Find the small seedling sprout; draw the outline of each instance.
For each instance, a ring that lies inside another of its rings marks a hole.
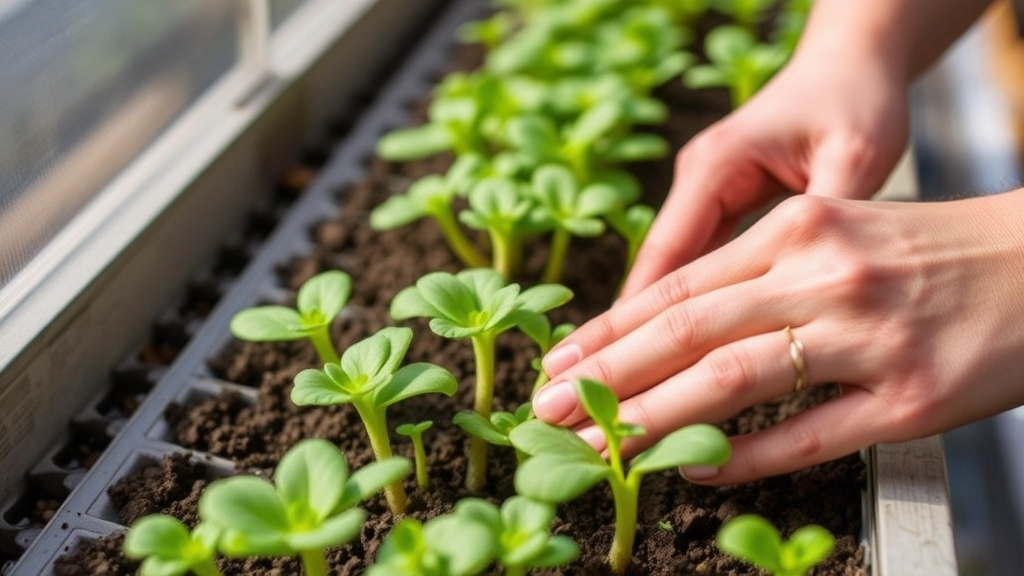
[[[458,502],[453,513],[456,517],[476,520],[491,533],[497,545],[496,561],[503,566],[507,576],[525,576],[529,568],[547,568],[565,565],[573,561],[579,554],[578,548],[571,538],[559,535],[551,535],[549,531],[555,515],[554,505],[536,501],[520,496],[513,496],[505,501],[500,509],[488,501],[476,498],[466,498]]]
[[[526,218],[533,204],[516,181],[504,178],[489,178],[476,183],[469,195],[469,209],[460,212],[459,217],[461,222],[472,229],[486,231],[489,235],[493,254],[492,258],[493,268],[506,280],[510,280],[517,270],[521,261],[522,239]]]
[[[626,276],[631,269],[641,246],[648,233],[656,215],[655,208],[642,204],[632,205],[626,210],[615,211],[604,216],[613,229],[627,241],[627,255],[625,271]]]
[[[192,571],[198,576],[222,576],[215,562],[217,551],[217,543],[220,536],[219,530],[210,524],[201,524],[192,532],[176,518],[166,515],[159,514],[146,516],[135,522],[127,532],[123,546],[124,553],[129,558],[143,561],[139,571],[140,576],[182,576]]]
[[[460,412],[453,417],[453,423],[468,434],[494,445],[512,447],[509,435],[512,429],[533,417],[531,404],[525,402],[513,412],[497,411],[491,414],[488,419],[473,411],[468,410]],[[525,460],[526,454],[516,449],[517,462],[521,463]]]
[[[328,271],[313,276],[301,286],[297,293],[296,308],[277,305],[261,306],[240,310],[232,319],[230,326],[232,333],[239,339],[256,342],[292,341],[307,338],[311,341],[323,363],[338,362],[338,356],[330,337],[331,324],[344,308],[351,291],[351,277],[342,271]]]
[[[451,396],[457,389],[457,383],[453,375],[445,369],[428,363],[415,363],[399,368],[412,341],[412,331],[408,328],[388,327],[346,349],[339,362],[326,364],[322,370],[308,369],[297,374],[291,394],[292,401],[298,405],[319,405],[352,404],[360,416],[368,435],[372,449],[378,461],[385,461],[393,455],[385,413],[388,406],[414,396],[430,393],[439,393]],[[403,513],[407,504],[407,497],[399,479],[385,488],[385,495],[392,512],[397,515]]]
[[[507,284],[496,271],[488,269],[473,269],[454,274],[442,272],[430,273],[420,278],[415,285],[404,289],[396,295],[390,306],[391,316],[397,320],[419,317],[430,318],[430,328],[434,333],[449,339],[470,339],[473,345],[476,369],[476,384],[474,400],[474,411],[487,420],[491,415],[494,392],[495,339],[502,333],[569,301],[573,293],[562,285],[543,284],[521,291],[518,284]],[[475,491],[482,489],[486,476],[487,442],[474,437],[470,442],[469,459],[466,484],[469,489]]]
[[[834,549],[835,539],[827,529],[817,525],[804,526],[796,530],[788,541],[783,541],[778,531],[765,519],[755,514],[743,514],[732,519],[722,526],[716,538],[716,544],[725,553],[764,569],[776,576],[804,576],[811,568],[825,559]]]
[[[726,25],[714,29],[708,35],[705,41],[705,49],[711,64],[695,66],[687,71],[684,76],[684,83],[687,87],[695,89],[711,87],[729,87],[733,106],[738,107],[751,98],[785,63],[789,56],[788,50],[779,45],[760,44],[750,32],[738,26]]]
[[[539,346],[539,356],[531,360],[531,366],[538,374],[531,392],[531,399],[536,395],[537,391],[547,383],[549,378],[543,368],[541,360],[551,349],[577,328],[574,324],[565,323],[552,327],[550,322],[546,315],[540,315],[535,318],[521,324],[518,328]]]
[[[496,557],[497,543],[486,526],[471,518],[461,518],[449,514],[436,517],[423,524],[414,518],[405,518],[394,527],[378,550],[375,563],[367,572],[367,576],[469,576],[478,574]]]
[[[717,11],[733,18],[736,23],[752,34],[757,34],[758,27],[768,10],[779,2],[779,0],[710,0],[711,6]]]
[[[274,482],[251,476],[239,476],[215,481],[206,488],[199,501],[199,515],[203,522],[214,526],[222,532],[218,545],[221,552],[230,557],[271,556],[299,556],[307,576],[327,576],[325,549],[346,543],[358,535],[367,514],[354,506],[379,491],[385,486],[399,480],[409,472],[409,462],[403,458],[393,458],[368,465],[351,475],[343,454],[329,441],[309,438],[299,442],[283,456],[274,473]]]
[[[502,11],[495,14],[491,17],[483,20],[469,22],[461,26],[457,33],[460,41],[466,43],[480,43],[488,50],[493,50],[502,43],[515,27],[515,21],[510,13]]]
[[[538,420],[530,420],[512,430],[510,437],[515,447],[531,455],[515,472],[516,493],[538,500],[553,503],[565,502],[577,497],[601,480],[608,481],[614,497],[616,520],[614,537],[608,560],[614,574],[623,574],[629,563],[636,531],[639,490],[643,475],[676,467],[693,465],[720,466],[730,458],[730,445],[726,436],[716,427],[705,424],[687,426],[669,434],[633,459],[627,473],[622,460],[622,443],[625,438],[644,435],[643,427],[618,420],[619,403],[614,393],[606,386],[593,380],[581,379],[576,381],[576,387],[583,407],[603,433],[607,442],[608,462],[592,447],[570,430],[554,426]]]
[[[433,421],[428,420],[413,424],[406,424],[400,425],[396,428],[396,432],[401,435],[409,437],[413,445],[417,484],[420,489],[424,489],[428,487],[429,483],[427,460],[423,439],[423,433],[433,425]]]

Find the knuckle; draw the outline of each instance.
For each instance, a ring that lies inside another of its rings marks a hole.
[[[665,277],[656,284],[657,296],[660,300],[659,307],[664,308],[677,304],[684,301],[690,297],[690,289],[686,278],[682,271],[678,270]]]
[[[749,393],[755,384],[749,366],[751,366],[751,358],[749,353],[732,347],[724,347],[716,350],[706,356],[704,362],[711,378],[711,383],[725,398],[737,398]]]
[[[788,237],[800,243],[805,243],[819,238],[834,225],[836,212],[831,203],[826,199],[814,196],[804,195],[798,195],[787,198],[771,211],[772,222],[784,232],[784,237]]]
[[[798,421],[791,420],[783,423],[784,429],[784,435],[788,444],[792,449],[797,458],[803,461],[814,460],[821,452],[823,447],[821,437],[817,430],[805,423]]]
[[[586,367],[580,376],[595,380],[609,386],[613,386],[613,372],[607,362],[598,356],[589,359]]]
[[[692,348],[696,340],[695,330],[695,326],[688,307],[681,304],[677,304],[665,310],[667,311],[663,314],[667,336],[671,342],[677,349],[684,350],[688,350]]]

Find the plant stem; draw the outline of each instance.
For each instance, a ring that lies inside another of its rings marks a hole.
[[[340,364],[340,358],[330,339],[330,326],[327,325],[309,335],[309,339],[314,346],[320,359],[324,364],[331,363]]]
[[[490,236],[492,245],[493,259],[493,268],[507,281],[511,280],[514,267],[514,257],[511,239],[508,234],[495,230],[490,230]]]
[[[616,520],[614,538],[607,558],[613,574],[624,574],[630,562],[636,531],[637,512],[640,476],[628,476],[624,479],[616,474],[609,478],[614,497]]]
[[[492,411],[494,388],[495,336],[485,333],[472,337],[476,368],[476,384],[474,402],[474,411],[485,419],[489,419]],[[481,491],[486,481],[486,475],[488,444],[484,439],[473,436],[470,440],[466,486],[470,491],[475,492]]]
[[[736,78],[730,92],[733,108],[735,109],[739,107],[753,96],[756,91],[753,79],[748,75],[741,75]]]
[[[420,489],[427,489],[429,482],[426,455],[422,437],[422,432],[411,436],[412,443],[413,442],[417,484]]]
[[[516,566],[505,566],[505,572],[506,576],[526,576],[527,572],[527,566],[518,565]]]
[[[325,556],[323,550],[305,550],[299,552],[300,557],[306,576],[327,576],[328,572]]]
[[[548,259],[543,273],[542,280],[543,283],[556,283],[560,281],[563,267],[571,237],[568,231],[563,228],[557,228],[553,233]]]
[[[433,215],[453,252],[464,265],[470,268],[487,267],[489,264],[487,260],[468,239],[458,225],[449,207],[445,210],[440,210]]]
[[[544,385],[548,383],[549,378],[545,371],[543,369],[539,370],[530,395],[531,401],[536,394]]]
[[[383,408],[379,410],[371,405],[363,398],[356,398],[352,401],[363,422],[370,440],[371,446],[377,461],[382,461],[393,456],[389,435]],[[385,487],[384,493],[390,509],[396,516],[404,513],[408,503],[407,496],[400,480]]]
[[[194,565],[190,567],[191,571],[193,572],[198,576],[223,576],[223,573],[220,571],[213,558],[210,558],[199,564]]]

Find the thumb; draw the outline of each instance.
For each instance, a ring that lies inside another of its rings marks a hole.
[[[846,199],[868,199],[884,183],[889,171],[880,160],[882,152],[868,141],[856,138],[843,137],[829,139],[822,143],[812,161],[806,193],[817,196]]]

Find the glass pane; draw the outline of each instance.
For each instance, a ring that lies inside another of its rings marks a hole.
[[[270,7],[271,29],[275,30],[301,5],[309,0],[270,0]]]
[[[236,62],[236,2],[201,0],[145,1],[135,0],[0,0],[0,286],[6,284],[89,200],[226,71]]]

